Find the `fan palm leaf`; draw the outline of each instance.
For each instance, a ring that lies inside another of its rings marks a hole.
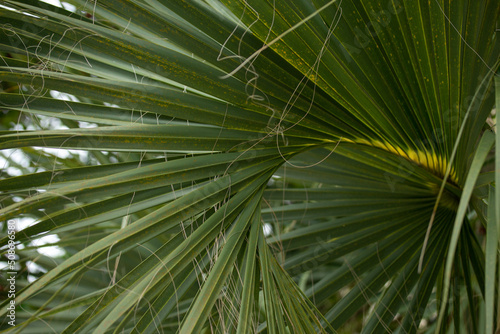
[[[357,330],[370,333],[459,330],[493,333],[497,326],[498,187],[500,155],[494,150],[500,139],[495,129],[495,76],[500,48],[495,25],[500,9],[496,1],[323,1],[222,1],[133,0],[67,1],[59,7],[36,0],[1,0],[1,108],[20,115],[19,127],[0,132],[0,149],[30,157],[29,166],[18,165],[22,175],[1,176],[2,202],[0,214],[4,222],[30,218],[34,223],[16,234],[18,263],[15,299],[5,296],[0,313],[5,315],[12,299],[18,305],[15,328],[5,322],[4,332],[119,333],[213,333],[306,333]],[[35,251],[43,247],[33,242],[49,235],[59,236],[53,244],[64,250],[64,256],[52,259]],[[46,148],[88,151],[88,163],[72,157],[59,158]],[[39,120],[60,119],[66,129],[46,129]],[[45,273],[29,279],[28,263],[37,263]],[[8,256],[9,236],[4,223],[1,242]]]

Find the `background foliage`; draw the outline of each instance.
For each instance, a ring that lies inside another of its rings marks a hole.
[[[494,106],[500,90],[495,82],[500,46],[497,35],[500,6],[497,1],[401,1],[397,0],[331,1],[223,1],[131,0],[67,1],[58,7],[36,0],[14,1],[0,1],[1,104],[3,111],[0,144],[5,167],[0,180],[3,254],[8,255],[7,221],[34,220],[30,226],[17,232],[16,328],[2,323],[3,332],[42,333],[212,333],[435,332],[493,333],[498,327],[498,189],[500,157],[495,148],[499,143]],[[41,254],[48,235],[62,252],[59,257]],[[5,315],[10,299],[4,289],[0,314]],[[79,150],[62,153],[53,148]]]

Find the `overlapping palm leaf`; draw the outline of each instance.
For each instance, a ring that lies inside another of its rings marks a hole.
[[[493,131],[494,79],[500,49],[495,26],[500,7],[495,1],[262,1],[198,1],[132,0],[70,1],[75,7],[55,7],[40,1],[1,1],[0,76],[5,88],[0,97],[3,109],[24,115],[62,119],[67,130],[40,129],[2,131],[0,148],[18,150],[33,158],[24,175],[1,178],[2,220],[32,217],[36,222],[16,235],[21,265],[32,260],[48,271],[28,284],[26,272],[18,278],[18,327],[9,329],[23,333],[58,332],[65,333],[246,332],[291,333],[333,332],[347,326],[362,327],[365,333],[440,331],[453,327],[492,333],[495,325],[496,261],[498,249],[498,177],[491,157],[500,139]],[[52,260],[33,251],[30,241],[52,234],[58,235],[66,257]],[[70,159],[57,159],[33,147],[89,150],[92,166]],[[68,102],[51,96],[56,90],[76,98]],[[80,121],[96,123],[95,128],[79,128]]]

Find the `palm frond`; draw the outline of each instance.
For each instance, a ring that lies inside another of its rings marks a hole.
[[[7,166],[0,179],[3,254],[9,256],[9,223],[31,218],[30,226],[16,232],[16,298],[3,294],[0,313],[4,317],[12,299],[18,305],[15,328],[4,321],[1,332],[44,333],[202,333],[302,333],[356,331],[371,333],[442,332],[460,327],[471,333],[493,333],[498,326],[498,218],[499,138],[494,107],[500,98],[497,72],[500,49],[495,23],[500,12],[497,1],[325,1],[221,1],[133,0],[68,1],[59,7],[38,0],[0,1],[1,106],[18,120],[15,128],[8,117],[1,118],[0,147]],[[41,255],[37,240],[57,235],[52,244],[65,252],[62,258]],[[58,149],[86,151],[87,161],[73,155],[57,157]],[[43,124],[57,118],[65,128],[52,130]],[[14,153],[28,159],[17,163]],[[31,269],[35,262],[43,272]]]

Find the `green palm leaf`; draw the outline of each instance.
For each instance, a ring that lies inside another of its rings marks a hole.
[[[37,0],[0,2],[1,108],[19,117],[16,129],[2,119],[0,146],[7,167],[0,180],[2,222],[32,219],[30,226],[16,233],[17,271],[15,299],[4,293],[0,314],[5,315],[12,299],[17,303],[16,326],[3,322],[3,332],[120,333],[213,333],[422,332],[457,330],[493,333],[498,326],[498,188],[498,157],[494,90],[500,91],[494,79],[500,51],[495,25],[500,9],[496,1],[325,1],[197,1],[133,0],[70,1],[58,7]],[[51,235],[59,237],[52,244],[65,252],[61,259],[41,255],[36,241]],[[61,159],[46,149],[86,150],[88,162],[71,155]],[[9,254],[8,223],[3,224],[0,238],[4,256]],[[50,129],[42,124],[48,119],[60,119],[65,129]],[[28,158],[26,162],[15,161],[14,152]],[[33,271],[30,263],[37,263],[43,272]]]

